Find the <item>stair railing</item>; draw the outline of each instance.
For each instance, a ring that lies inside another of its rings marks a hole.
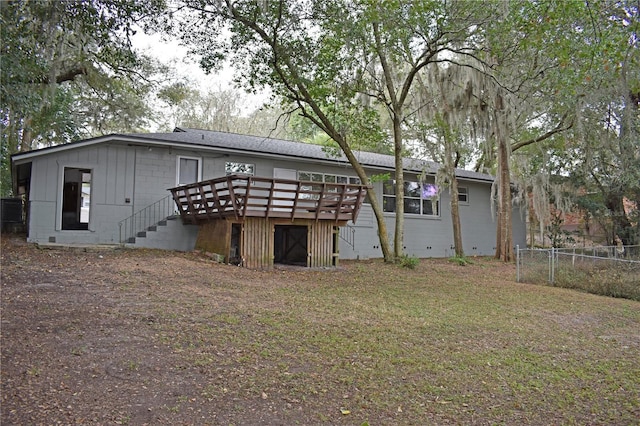
[[[177,209],[171,194],[140,210],[129,217],[119,222],[120,240],[120,244],[135,242],[135,237],[149,230],[152,226],[156,226],[160,222],[175,214]]]
[[[339,234],[340,238],[353,248],[355,248],[355,228],[347,224],[347,225],[344,226],[339,228]]]

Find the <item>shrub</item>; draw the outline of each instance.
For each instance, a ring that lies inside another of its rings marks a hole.
[[[465,266],[474,263],[468,257],[464,256],[455,256],[448,258],[449,262],[456,263],[460,266]]]
[[[409,256],[405,254],[400,260],[400,265],[403,267],[410,269],[415,269],[418,264],[419,264],[419,260],[417,257],[413,256]]]

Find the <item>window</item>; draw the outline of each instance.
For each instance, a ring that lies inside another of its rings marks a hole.
[[[64,176],[62,200],[62,230],[88,230],[91,202],[91,170],[87,169],[71,168],[64,168]]]
[[[229,162],[225,162],[225,169],[226,175],[241,174],[253,176],[255,171],[255,165],[249,163]]]
[[[354,184],[358,185],[362,183],[358,177],[339,175],[328,174],[298,171],[298,180],[304,181],[321,182],[343,184]]]
[[[324,180],[324,175],[320,173],[302,172],[298,172],[298,180],[308,182],[315,182],[322,183]],[[322,187],[319,185],[307,184],[309,185],[301,185],[302,192],[301,197],[305,199],[318,199],[320,195],[316,194],[305,194],[304,192],[308,191],[321,191]]]
[[[184,185],[197,182],[201,180],[202,171],[200,158],[194,157],[190,157],[178,156],[177,159],[178,162],[177,167],[177,185]]]
[[[429,183],[422,183],[411,181],[404,181],[404,210],[406,214],[413,214],[431,216],[439,216],[439,191],[437,185]],[[383,212],[396,212],[396,195],[395,180],[388,180],[383,183]]]
[[[298,180],[302,181],[323,183],[348,184],[360,184],[360,179],[357,177],[329,174],[300,171],[298,173]],[[306,191],[321,191],[322,187],[319,185],[302,185],[301,188]],[[338,192],[338,187],[334,187],[327,190],[331,192]],[[318,196],[314,195],[310,197],[317,200]]]
[[[469,197],[468,188],[466,187],[458,187],[458,199],[459,203],[468,204],[469,202]]]

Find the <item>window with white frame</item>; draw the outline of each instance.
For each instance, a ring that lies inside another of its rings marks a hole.
[[[232,162],[225,162],[225,171],[226,175],[240,174],[245,175],[254,176],[255,172],[255,164],[250,163]]]
[[[302,171],[298,171],[298,180],[302,181],[321,182],[331,183],[346,184],[354,184],[358,185],[362,183],[358,177],[351,176],[320,173]]]
[[[466,204],[470,203],[469,202],[469,192],[467,187],[458,187],[458,199],[459,203]]]
[[[177,156],[177,171],[176,182],[178,186],[198,182],[201,180],[202,172],[202,160],[198,157]]]
[[[412,214],[428,216],[439,216],[439,191],[437,185],[430,183],[423,183],[412,181],[404,181],[404,210],[405,214]],[[396,189],[395,180],[388,180],[383,183],[383,212],[396,212]]]
[[[329,174],[303,171],[298,171],[298,180],[308,182],[319,183],[317,184],[302,185],[301,188],[306,191],[321,191],[322,189],[321,183],[350,184],[362,184],[358,177],[342,175]],[[331,192],[338,192],[338,187],[334,187],[327,190]],[[317,196],[312,196],[312,198],[317,199]]]

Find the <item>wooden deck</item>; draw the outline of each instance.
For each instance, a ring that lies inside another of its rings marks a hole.
[[[231,175],[225,177],[213,179],[176,187],[170,189],[180,214],[185,223],[200,224],[214,219],[233,218],[237,220],[249,217],[299,219],[330,220],[342,225],[351,220],[355,222],[360,208],[366,196],[368,186],[349,184],[325,183],[266,178],[242,175]]]

